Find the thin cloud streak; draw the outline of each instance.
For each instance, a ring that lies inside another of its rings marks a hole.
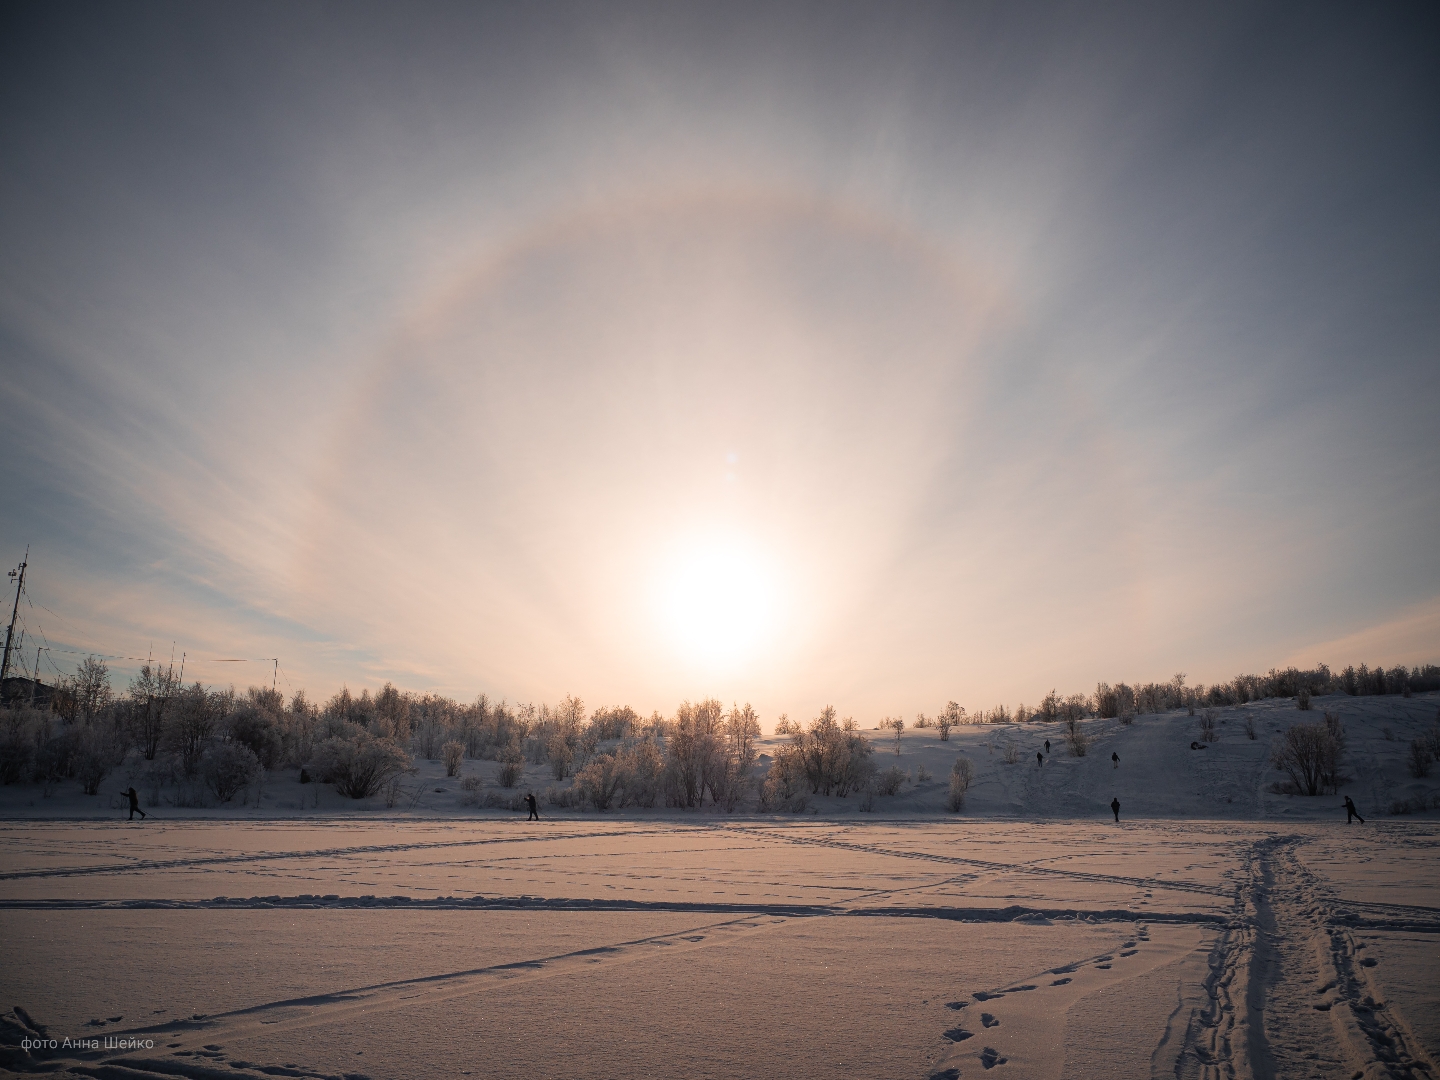
[[[106,652],[183,638],[211,655],[281,655],[292,677],[319,692],[380,682],[542,700],[568,692],[648,710],[711,692],[804,717],[830,699],[858,716],[1018,699],[1103,678],[1221,678],[1388,621],[1440,594],[1432,539],[1440,519],[1440,455],[1428,433],[1436,399],[1437,162],[1434,83],[1414,28],[1386,14],[1178,13],[836,8],[683,13],[647,7],[511,12],[286,6],[219,13],[157,6],[138,29],[27,15],[0,94],[28,106],[0,117],[10,171],[0,182],[0,311],[17,511],[0,519],[0,544],[36,543],[37,589]],[[776,621],[720,666],[677,649],[660,611],[666,565],[727,536],[774,573]]]

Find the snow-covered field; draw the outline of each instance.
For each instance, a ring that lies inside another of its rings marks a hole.
[[[1305,716],[1275,703],[1248,707],[1261,737],[1249,740],[1234,709],[1209,750],[1188,751],[1195,720],[1180,715],[1092,725],[1097,740],[1086,758],[1066,757],[1056,736],[1044,766],[1033,759],[1045,728],[963,730],[943,744],[929,730],[905,734],[899,765],[943,777],[958,750],[978,766],[965,814],[940,813],[943,790],[913,784],[861,814],[850,800],[816,800],[807,814],[764,817],[703,812],[547,813],[539,824],[507,812],[467,810],[433,774],[419,778],[443,792],[415,810],[288,808],[285,785],[272,780],[260,809],[157,810],[152,821],[129,823],[97,798],[5,788],[11,811],[0,824],[2,1066],[13,1072],[110,1078],[425,1077],[1319,1077],[1440,1076],[1440,843],[1434,815],[1374,814],[1376,804],[1429,791],[1404,770],[1403,748],[1434,717],[1434,700],[1352,699],[1316,703],[1345,710],[1352,794],[1369,820],[1347,826],[1336,799],[1270,795],[1264,757],[1273,729]],[[1004,763],[1005,740],[1024,741],[1028,760]],[[1113,794],[1124,806],[1118,826],[1105,806]],[[56,1048],[23,1049],[38,1036]]]

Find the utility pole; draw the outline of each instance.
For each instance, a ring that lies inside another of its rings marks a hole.
[[[11,618],[7,632],[3,659],[0,663],[0,687],[8,675],[15,624],[18,617],[18,601],[23,591],[25,573],[28,563],[28,544],[25,556],[18,568],[9,572],[9,577],[16,583],[16,592]]]

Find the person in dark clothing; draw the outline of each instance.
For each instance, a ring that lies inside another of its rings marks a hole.
[[[1118,768],[1119,759],[1117,753],[1112,752],[1112,760],[1114,767]]]
[[[1116,821],[1118,824],[1119,818],[1120,804],[1117,797],[1113,799],[1110,805]]]
[[[1347,824],[1351,824],[1352,818],[1357,819],[1364,825],[1365,819],[1359,815],[1358,811],[1351,798],[1347,795],[1344,800],[1344,806],[1347,812]]]
[[[144,820],[147,816],[144,811],[140,809],[137,793],[133,786],[121,795],[128,798],[130,814],[128,820],[133,820],[135,813],[139,813]]]
[[[537,800],[533,793],[527,793],[524,800],[529,809],[529,815],[526,819],[539,821],[537,805]]]
[[[1050,751],[1051,747],[1050,741],[1047,739],[1044,744],[1045,748],[1045,752],[1047,755]]]
[[[1043,767],[1043,755],[1039,752],[1037,752],[1037,766]]]

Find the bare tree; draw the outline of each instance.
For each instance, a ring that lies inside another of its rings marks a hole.
[[[1276,768],[1288,775],[1296,792],[1311,796],[1319,795],[1327,787],[1333,791],[1338,785],[1343,745],[1334,732],[1324,724],[1298,723],[1287,729],[1271,758]]]
[[[78,666],[73,685],[78,713],[85,723],[89,724],[113,699],[108,669],[103,660],[92,654]]]
[[[947,808],[952,812],[958,812],[963,806],[968,788],[972,782],[974,774],[973,764],[966,758],[962,756],[956,759],[952,766],[947,803]]]
[[[172,666],[163,667],[146,663],[129,686],[130,703],[129,710],[133,737],[146,760],[154,760],[160,744],[165,734],[167,708],[179,689],[178,680]],[[198,750],[194,760],[198,761]]]
[[[949,701],[944,710],[935,717],[935,725],[939,732],[941,741],[948,741],[950,731],[964,722],[965,714],[965,709],[953,701]]]

